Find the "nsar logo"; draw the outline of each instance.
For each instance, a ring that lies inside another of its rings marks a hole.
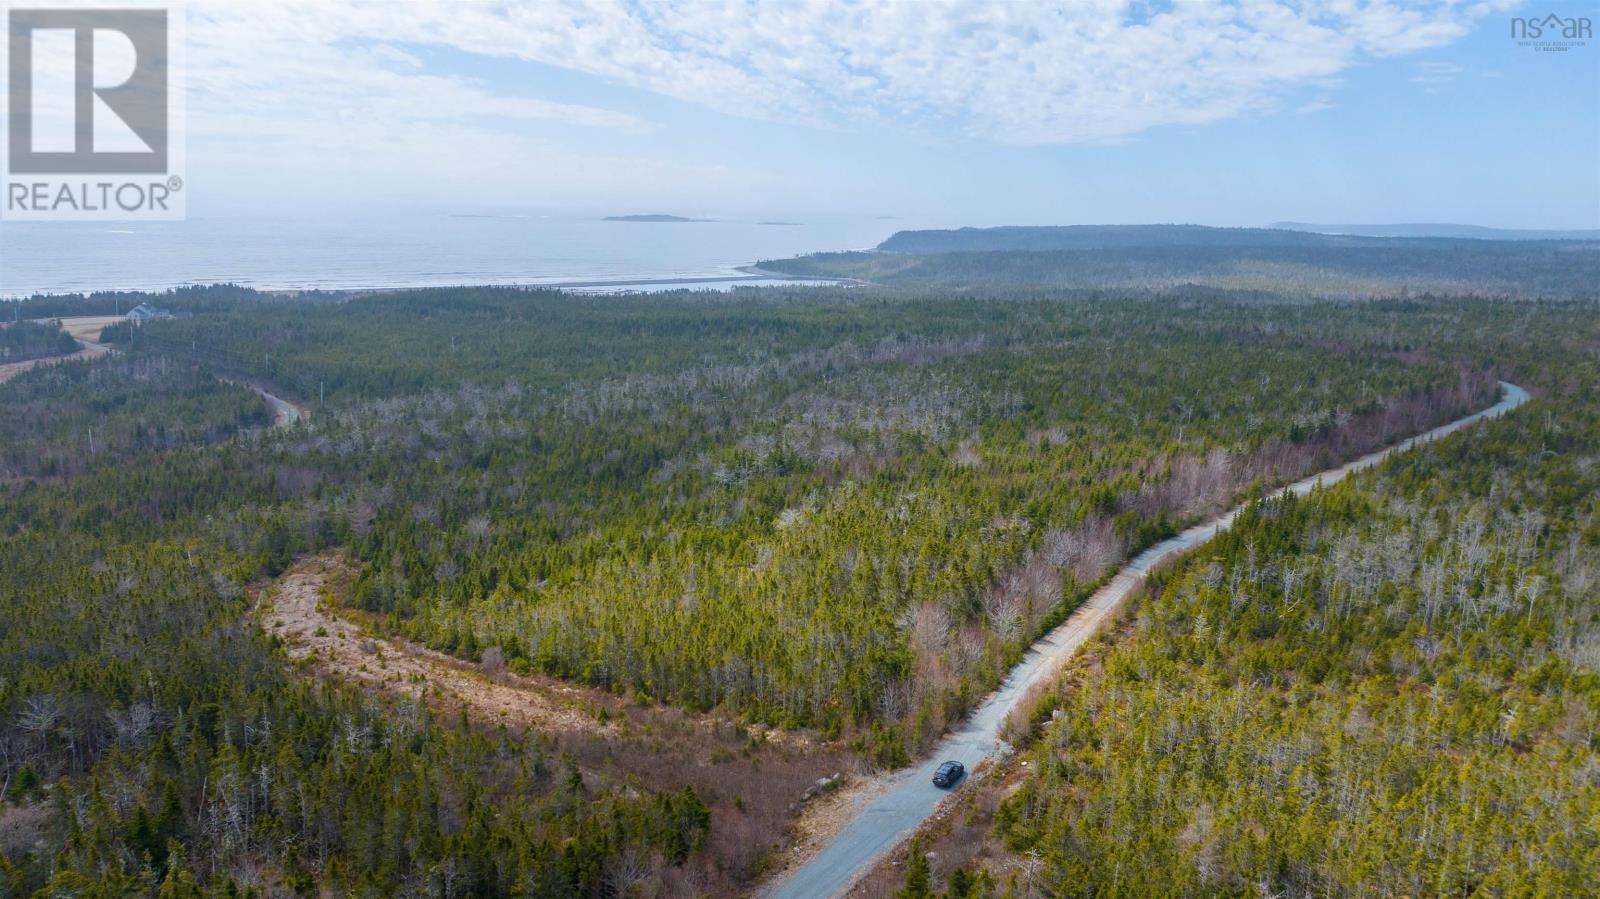
[[[1562,52],[1584,47],[1593,36],[1592,21],[1587,17],[1567,17],[1552,14],[1542,17],[1515,17],[1510,20],[1512,38],[1518,41],[1518,45],[1541,51],[1552,52]]]

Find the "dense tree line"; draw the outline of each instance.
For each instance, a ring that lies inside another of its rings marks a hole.
[[[40,294],[7,302],[4,312],[4,318],[47,319],[80,316],[110,316],[124,314],[142,302],[184,312],[214,312],[229,309],[242,302],[271,301],[273,296],[252,289],[229,284],[183,286],[159,292],[122,291],[99,291],[88,293]]]
[[[0,365],[68,354],[77,350],[77,343],[67,334],[55,326],[31,321],[18,321],[13,323],[0,323]]]
[[[245,388],[228,384],[185,360],[174,362],[155,356],[117,357],[96,361],[73,361],[37,369],[0,386],[0,404],[7,412],[0,420],[0,478],[73,476],[93,464],[121,464],[144,453],[215,442],[245,429],[264,426],[271,420],[259,397]]]

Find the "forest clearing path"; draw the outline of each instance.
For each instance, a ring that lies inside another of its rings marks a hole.
[[[642,704],[599,688],[582,686],[542,675],[521,676],[502,669],[495,671],[409,642],[372,637],[337,607],[337,596],[346,589],[353,569],[341,556],[329,554],[301,559],[257,593],[256,615],[263,629],[283,639],[288,656],[314,677],[335,679],[393,696],[408,697],[427,703],[439,720],[463,714],[481,726],[528,732],[550,751],[570,759],[589,782],[605,781],[669,791],[691,788],[713,811],[713,833],[698,863],[716,872],[714,880],[743,885],[753,881],[770,850],[797,837],[808,844],[827,838],[829,818],[838,818],[835,788],[857,770],[858,759],[836,741],[820,742],[807,733],[770,729],[656,703]]]
[[[851,811],[851,820],[813,857],[768,885],[766,895],[780,899],[817,899],[841,895],[939,809],[944,799],[954,793],[934,787],[930,781],[937,766],[946,759],[963,762],[971,776],[982,776],[977,767],[1000,752],[999,735],[1006,719],[1025,700],[1031,688],[1055,674],[1108,621],[1156,567],[1203,544],[1227,528],[1246,506],[1242,506],[1153,546],[1133,558],[1064,622],[1033,645],[1002,682],[964,721],[919,762],[881,779],[883,788],[862,793]],[[1284,489],[1302,496],[1318,486],[1328,486],[1357,471],[1372,467],[1391,455],[1443,437],[1486,418],[1497,417],[1525,403],[1530,395],[1521,387],[1501,381],[1503,397],[1492,406],[1336,468],[1304,478]]]
[[[669,706],[640,707],[615,694],[544,675],[518,675],[502,669],[492,674],[470,662],[411,642],[370,636],[327,601],[337,581],[349,577],[349,565],[334,553],[300,559],[259,595],[258,612],[267,631],[283,639],[291,660],[309,659],[313,669],[402,695],[446,701],[444,706],[464,711],[483,722],[528,725],[549,732],[576,732],[614,736],[628,724],[629,710],[658,730],[681,722],[705,730],[736,729],[740,737],[800,750],[813,750],[818,744],[809,734],[729,721],[711,714],[688,712]]]
[[[328,608],[323,599],[334,581],[348,573],[342,560],[335,556],[320,556],[299,561],[262,594],[261,617],[269,632],[283,638],[290,659],[307,661],[318,673],[368,685],[390,693],[425,700],[437,708],[463,711],[483,722],[532,727],[551,732],[615,733],[619,725],[600,721],[594,712],[584,709],[585,690],[565,684],[518,677],[516,685],[501,682],[470,663],[420,646],[366,636],[356,624]]]

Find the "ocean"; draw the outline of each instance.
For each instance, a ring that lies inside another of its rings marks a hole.
[[[591,290],[729,286],[727,282],[692,283],[692,279],[712,279],[740,275],[739,269],[760,259],[872,247],[906,224],[898,221],[864,218],[783,224],[725,221],[654,223],[606,221],[598,217],[440,214],[377,215],[338,221],[319,220],[198,218],[168,223],[0,223],[0,297],[102,290],[158,290],[189,284],[228,282],[269,290],[382,288],[475,284],[591,284]],[[599,283],[617,281],[642,282],[637,286]]]

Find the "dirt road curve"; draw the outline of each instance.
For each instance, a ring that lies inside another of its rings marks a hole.
[[[274,427],[283,427],[295,424],[308,415],[308,411],[300,406],[259,388],[251,388],[266,401],[272,414]]]
[[[257,394],[266,402],[272,415],[272,427],[277,428],[290,426],[310,417],[310,410],[306,407],[277,396],[254,384],[226,379],[220,379],[227,383],[246,388]]]
[[[97,342],[105,326],[126,321],[126,316],[78,316],[58,319],[62,328],[78,342],[80,348],[76,353],[0,365],[0,383],[23,372],[39,366],[73,360],[97,357],[112,352],[111,348]],[[272,415],[273,427],[287,427],[310,417],[310,409],[292,402],[251,384],[239,384],[258,394],[267,404]]]
[[[79,349],[73,353],[0,365],[0,383],[34,368],[63,362],[97,357],[111,351],[107,347],[96,342],[105,326],[125,320],[123,316],[87,316],[59,319],[63,329],[78,342]]]
[[[934,769],[945,759],[961,760],[969,771],[995,754],[1001,725],[1032,686],[1051,677],[1107,620],[1156,566],[1203,544],[1231,525],[1240,508],[1153,546],[1132,560],[1065,622],[1032,647],[997,690],[987,698],[957,730],[948,735],[928,757],[888,779],[885,789],[857,804],[853,821],[807,862],[770,885],[767,895],[776,899],[817,899],[839,895],[933,814],[948,793],[931,785]],[[1491,407],[1335,469],[1298,481],[1288,489],[1303,495],[1319,485],[1331,485],[1351,473],[1374,466],[1389,455],[1447,435],[1486,418],[1496,417],[1527,402],[1529,395],[1520,387],[1502,381],[1503,398]]]
[[[33,359],[14,363],[0,364],[0,384],[24,372],[34,368],[74,360],[97,357],[107,352],[107,348],[100,345],[79,341],[80,349],[74,353]]]

